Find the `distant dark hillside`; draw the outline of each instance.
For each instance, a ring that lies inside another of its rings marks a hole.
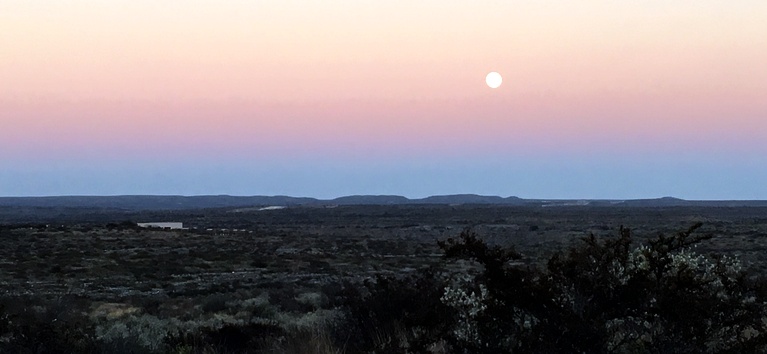
[[[459,195],[433,196],[420,199],[410,199],[402,196],[390,195],[359,195],[345,196],[328,200],[304,197],[276,196],[235,196],[221,195],[199,196],[166,196],[144,195],[110,196],[62,196],[40,197],[0,197],[0,206],[13,207],[75,208],[85,208],[131,210],[179,210],[234,207],[259,206],[332,205],[383,205],[406,204],[524,204],[523,200],[516,197],[503,198],[496,196],[484,196],[469,194]]]
[[[402,196],[390,195],[354,195],[352,196],[347,196],[341,197],[328,201],[329,203],[341,205],[379,205],[402,204],[407,204],[412,203],[412,200]]]
[[[327,201],[319,201],[322,202],[327,202],[340,205],[379,205],[402,204],[489,204],[520,205],[525,204],[525,200],[515,197],[511,197],[505,198],[497,196],[485,196],[473,194],[459,194],[457,195],[440,195],[417,199],[410,199],[402,196],[390,195],[359,195],[342,197]]]
[[[211,208],[251,206],[256,205],[299,205],[320,203],[316,198],[300,198],[284,196],[230,196],[226,195],[206,196],[163,196],[141,195],[130,195],[128,196],[67,196],[45,197],[0,197],[0,206],[29,207],[62,207],[118,209],[129,210],[177,210]]]
[[[763,200],[687,200],[671,197],[662,197],[664,198],[650,199],[643,199],[627,200],[617,205],[632,207],[709,207],[763,207],[767,206],[767,201]]]
[[[512,197],[504,198],[497,196],[485,196],[470,194],[460,194],[458,195],[452,195],[432,196],[422,199],[414,200],[414,202],[433,204],[494,204],[517,205],[525,204],[525,200],[517,197]]]
[[[718,207],[767,206],[767,201],[692,201],[669,197],[653,199],[618,200],[551,200],[525,199],[514,197],[485,196],[472,194],[461,194],[457,195],[440,195],[417,199],[410,199],[402,196],[390,195],[360,195],[346,196],[328,200],[304,197],[276,196],[231,196],[227,195],[185,196],[130,195],[122,196],[62,196],[40,197],[0,197],[0,207],[27,208],[83,208],[133,211],[144,210],[180,210],[258,206],[286,206],[357,205],[435,204],[476,204],[534,206],[554,207],[563,206],[646,207],[674,207],[687,206]]]

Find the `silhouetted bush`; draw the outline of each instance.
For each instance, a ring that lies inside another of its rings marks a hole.
[[[633,246],[630,230],[621,228],[619,237],[600,240],[592,235],[583,239],[584,243],[552,256],[545,269],[509,263],[520,256],[514,250],[488,246],[470,231],[463,232],[457,240],[450,239],[440,244],[448,258],[471,258],[484,267],[480,276],[467,279],[465,285],[446,288],[443,300],[459,312],[450,341],[453,346],[477,353],[520,352],[580,352],[593,353],[626,352],[677,353],[759,352],[767,351],[767,311],[763,280],[746,275],[737,259],[725,256],[705,257],[694,252],[691,247],[712,236],[695,236],[699,224],[672,237],[660,236],[638,247]]]
[[[427,348],[445,336],[450,327],[453,314],[451,308],[440,300],[444,285],[433,268],[414,276],[402,277],[380,276],[373,280],[366,281],[363,288],[347,285],[342,296],[344,302],[343,307],[348,313],[347,321],[333,330],[343,337],[336,340],[352,352],[399,353],[407,351],[416,353],[425,352]]]
[[[201,308],[204,312],[209,313],[218,312],[226,310],[227,306],[226,302],[230,299],[231,295],[218,293],[216,294],[211,294],[205,298]]]
[[[43,304],[36,300],[24,297],[5,297],[0,300],[0,334],[4,339],[0,341],[0,352],[5,353],[98,353],[98,345],[94,333],[94,324],[79,311],[80,302],[78,298],[68,296],[60,298],[48,303]]]
[[[202,328],[192,332],[183,332],[169,333],[166,339],[166,347],[168,352],[198,353],[217,353],[238,354],[259,353],[263,352],[285,332],[280,327],[274,324],[251,323],[240,325],[229,324],[218,328]]]

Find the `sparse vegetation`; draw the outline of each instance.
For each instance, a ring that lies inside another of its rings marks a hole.
[[[435,208],[428,217],[423,208],[352,208],[328,210],[285,210],[281,220],[273,214],[248,219],[214,211],[205,221],[225,225],[224,214],[236,223],[261,226],[224,232],[208,231],[207,225],[186,231],[145,230],[122,217],[106,223],[0,225],[0,237],[6,246],[0,250],[0,352],[29,353],[496,353],[500,352],[677,353],[763,352],[767,350],[767,284],[761,275],[767,221],[726,210],[674,210],[663,216],[652,210],[606,210],[563,209],[558,212],[512,208]],[[605,226],[635,221],[642,233]],[[695,224],[681,233],[667,232]]]

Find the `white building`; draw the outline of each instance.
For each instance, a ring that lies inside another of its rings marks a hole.
[[[183,223],[181,222],[148,222],[146,223],[137,223],[139,227],[149,228],[153,228],[174,229],[183,229]]]

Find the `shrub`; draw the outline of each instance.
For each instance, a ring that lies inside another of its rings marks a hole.
[[[227,309],[227,303],[230,299],[230,295],[218,293],[209,295],[205,298],[201,308],[205,313],[212,313],[219,312],[223,311]]]
[[[0,343],[0,353],[98,353],[98,344],[95,338],[93,325],[88,318],[79,311],[81,303],[80,299],[72,296],[65,296],[44,305],[33,299],[18,297],[7,297],[0,300],[0,337],[4,338]]]
[[[618,237],[601,240],[592,235],[584,239],[582,244],[554,255],[544,269],[509,264],[520,256],[511,249],[488,246],[472,231],[464,231],[457,240],[451,239],[440,243],[448,259],[473,259],[484,267],[482,273],[458,286],[446,287],[442,300],[458,312],[449,341],[456,347],[473,352],[586,352],[590,353],[625,352],[672,352],[677,353],[758,352],[767,350],[766,298],[762,279],[744,273],[737,259],[720,255],[704,256],[693,252],[692,247],[712,236],[693,234],[702,225],[696,224],[688,230],[669,237],[662,235],[638,247],[634,246],[629,229],[621,228]]]
[[[335,345],[332,338],[326,330],[322,328],[308,329],[295,329],[287,333],[285,340],[280,343],[276,343],[272,349],[271,353],[296,354],[337,354],[346,353],[343,347],[340,348]]]
[[[229,324],[215,328],[200,328],[194,331],[169,333],[165,339],[166,352],[205,353],[259,353],[264,351],[268,343],[274,342],[283,334],[283,330],[276,324],[260,323],[239,324]]]
[[[452,321],[453,312],[451,308],[440,301],[444,284],[435,270],[431,269],[417,275],[405,277],[379,276],[374,280],[367,280],[362,288],[348,284],[343,292],[343,307],[347,313],[347,319],[335,328],[336,340],[339,347],[346,347],[352,352],[396,353],[409,352],[425,352],[428,347],[443,338]]]

